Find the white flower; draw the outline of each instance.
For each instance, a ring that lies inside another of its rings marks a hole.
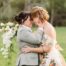
[[[8,48],[9,48],[11,44],[6,44],[5,47]]]
[[[4,56],[9,54],[8,51],[7,47],[6,49],[5,47],[3,51],[2,52],[3,57]]]
[[[20,25],[18,24],[14,25],[17,27]]]
[[[10,44],[11,43],[10,36],[7,35],[7,33],[3,35],[3,44]]]
[[[4,23],[1,23],[0,25],[3,26],[4,26]]]
[[[8,25],[5,29],[6,31],[10,30],[10,27]]]
[[[11,22],[9,22],[8,21],[7,26],[13,26],[15,24]]]
[[[4,48],[1,48],[0,50],[1,52],[4,51]]]
[[[5,55],[6,53],[6,51],[4,51],[3,50],[2,55]]]
[[[5,57],[3,58],[8,58],[9,53],[8,49],[9,50],[12,43],[11,38],[15,35],[17,28],[18,24],[15,25],[15,27],[11,27],[11,28],[9,27],[14,25],[14,24],[10,22],[8,22],[6,28],[5,27],[6,32],[2,34],[4,35],[2,35],[3,41],[3,45],[4,47],[0,49],[0,51],[1,51],[3,56]],[[4,29],[3,26],[2,28]]]

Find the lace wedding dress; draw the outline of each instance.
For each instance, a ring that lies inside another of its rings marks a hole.
[[[43,66],[49,66],[51,62],[51,60],[54,60],[55,64],[57,64],[59,66],[63,66],[62,63],[60,56],[61,53],[59,51],[56,47],[57,41],[51,38],[47,35],[45,33],[44,38],[46,38],[42,40],[42,43],[45,44],[51,45],[52,47],[49,53],[48,52],[45,58],[44,57],[45,62]]]

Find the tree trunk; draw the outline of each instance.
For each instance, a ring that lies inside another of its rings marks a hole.
[[[53,24],[54,18],[54,1],[52,0],[50,1],[51,13],[51,22],[50,20],[51,24]]]
[[[29,11],[31,8],[31,0],[25,0],[25,4],[24,11],[27,11],[25,10]]]

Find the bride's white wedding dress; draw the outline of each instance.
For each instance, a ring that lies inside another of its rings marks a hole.
[[[57,64],[59,66],[63,66],[62,63],[60,56],[60,52],[59,51],[56,47],[57,41],[51,38],[47,35],[45,35],[43,36],[47,39],[42,40],[43,44],[47,44],[52,46],[52,47],[49,53],[46,55],[45,62],[44,66],[49,66],[51,62],[51,60],[54,60],[55,64]]]

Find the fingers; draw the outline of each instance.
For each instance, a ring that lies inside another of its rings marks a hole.
[[[30,51],[30,49],[28,48],[22,48],[22,52],[27,53],[31,52]]]
[[[25,53],[27,53],[26,49],[24,48],[22,48],[21,51]]]

